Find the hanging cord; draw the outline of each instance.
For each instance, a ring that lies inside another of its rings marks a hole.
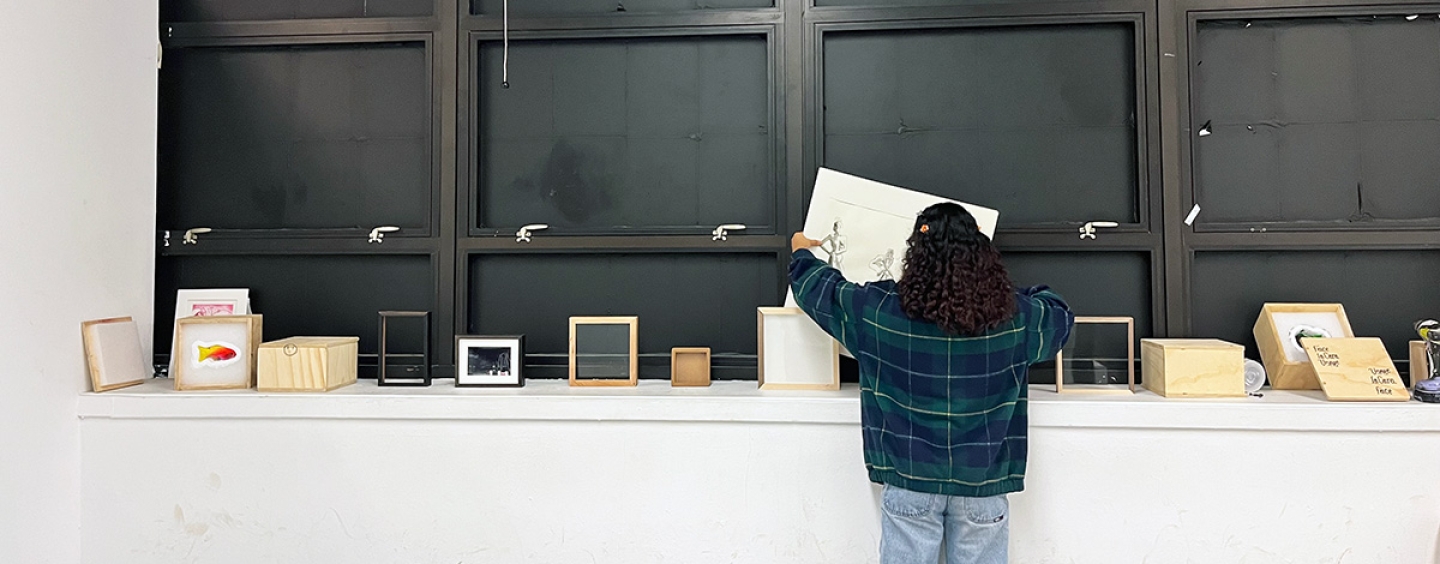
[[[509,89],[508,78],[508,0],[504,0],[503,7],[503,44],[502,67],[502,88]]]

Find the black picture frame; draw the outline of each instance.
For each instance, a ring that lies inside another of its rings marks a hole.
[[[428,387],[432,382],[430,347],[430,313],[417,311],[380,311],[379,319],[378,386],[391,386]],[[391,353],[388,345],[389,321],[393,318],[419,318],[422,330],[421,351],[412,353]],[[418,363],[406,363],[407,374],[391,374],[388,368],[392,358],[419,359]]]
[[[456,335],[456,363],[455,386],[462,388],[518,387],[525,386],[524,360],[525,356],[524,335],[491,336],[487,335]],[[503,367],[494,369],[505,372],[500,374],[486,373],[490,370],[475,364],[477,351],[503,351],[497,356],[493,357],[482,352],[485,362]]]

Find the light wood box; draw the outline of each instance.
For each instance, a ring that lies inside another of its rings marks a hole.
[[[1424,341],[1410,341],[1409,348],[1410,388],[1413,390],[1416,384],[1421,380],[1428,378],[1429,373],[1428,360]]]
[[[1290,313],[1333,314],[1343,330],[1343,334],[1334,337],[1354,338],[1354,335],[1342,304],[1265,303],[1253,329],[1253,333],[1271,388],[1278,390],[1320,390],[1321,386],[1313,366],[1308,360],[1293,361],[1287,357],[1282,342],[1284,329],[1276,325],[1272,315]]]
[[[355,383],[357,379],[358,347],[358,337],[294,337],[260,344],[258,354],[258,390],[270,392],[325,392]]]
[[[1244,346],[1214,339],[1141,339],[1142,387],[1164,397],[1246,397],[1244,367]]]
[[[178,391],[205,390],[248,389],[256,386],[256,373],[258,358],[258,347],[263,338],[263,315],[259,314],[194,316],[176,320],[171,358],[176,359],[175,370],[171,375],[174,389]],[[186,328],[203,325],[235,323],[240,320],[247,321],[249,326],[244,346],[248,349],[243,357],[246,363],[246,377],[244,382],[217,385],[195,384],[193,378],[187,378],[190,369],[187,364],[179,361],[182,357],[182,347],[186,346]]]
[[[711,385],[711,348],[672,348],[672,387],[703,387]]]

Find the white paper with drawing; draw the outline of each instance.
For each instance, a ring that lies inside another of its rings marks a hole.
[[[898,279],[902,272],[902,261],[915,220],[921,211],[934,204],[948,202],[962,205],[974,216],[982,233],[992,238],[1000,214],[995,210],[893,186],[822,168],[817,177],[804,227],[804,234],[809,238],[822,241],[821,247],[815,251],[816,255],[838,269],[848,281],[859,283]],[[787,294],[786,306],[795,306],[793,294]]]

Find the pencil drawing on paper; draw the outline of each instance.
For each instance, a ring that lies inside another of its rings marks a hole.
[[[894,274],[892,269],[895,262],[895,253],[893,249],[886,249],[884,254],[876,257],[871,263],[872,268],[876,274],[876,281],[895,280]]]
[[[838,268],[842,265],[845,252],[847,248],[846,242],[846,238],[841,231],[841,221],[838,217],[833,221],[831,232],[822,240],[820,248],[828,254],[827,263],[834,268]]]

